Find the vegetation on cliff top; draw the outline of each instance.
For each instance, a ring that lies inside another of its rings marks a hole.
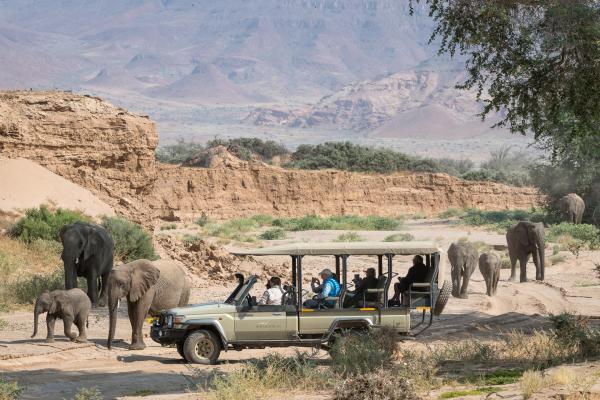
[[[194,160],[206,160],[202,155],[210,149],[219,146],[224,146],[234,155],[243,160],[257,158],[270,164],[274,157],[283,157],[283,167],[312,170],[333,169],[357,172],[391,173],[401,171],[444,173],[469,180],[479,180],[505,183],[517,186],[531,185],[530,172],[531,161],[524,153],[513,151],[508,147],[491,152],[489,159],[476,169],[474,163],[467,159],[457,160],[446,158],[435,159],[412,156],[393,150],[355,144],[348,142],[328,142],[316,145],[301,145],[293,152],[282,145],[271,140],[264,141],[257,138],[238,138],[229,140],[217,139],[210,141],[205,145],[179,140],[176,144],[160,147],[155,155],[159,161],[168,163],[194,165]]]

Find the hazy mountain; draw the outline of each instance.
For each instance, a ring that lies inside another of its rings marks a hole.
[[[151,97],[177,99],[199,103],[244,103],[279,99],[302,95],[317,96],[328,90],[336,90],[349,83],[410,68],[433,56],[435,49],[426,45],[432,25],[424,15],[408,16],[407,2],[391,0],[226,0],[217,2],[210,0],[103,0],[0,0],[0,50],[2,54],[0,84],[3,88],[41,86],[74,87],[128,91]]]
[[[479,122],[473,116],[479,109],[471,94],[457,92],[452,86],[463,74],[461,63],[436,56],[437,46],[428,44],[433,25],[425,10],[417,8],[415,16],[409,16],[408,1],[388,0],[81,0],[0,0],[0,88],[56,88],[94,93],[156,119],[164,138],[187,136],[204,139],[216,135],[255,135],[259,126],[261,134],[280,135],[271,130],[273,121],[282,129],[301,132],[293,126],[329,127],[377,137],[467,137],[487,132],[489,124]],[[294,123],[282,122],[293,117]]]

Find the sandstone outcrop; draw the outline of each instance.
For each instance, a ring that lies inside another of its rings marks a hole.
[[[5,157],[23,157],[32,160],[75,183],[89,189],[122,213],[144,213],[144,207],[140,207],[135,197],[150,190],[156,177],[155,149],[158,143],[158,136],[153,122],[147,117],[136,115],[97,98],[65,92],[47,91],[41,92],[15,91],[11,92],[0,92],[0,154]]]
[[[517,188],[495,183],[465,181],[443,174],[420,173],[370,174],[328,170],[316,171],[292,170],[271,166],[255,160],[246,162],[234,157],[223,148],[213,149],[206,160],[208,168],[184,167],[157,163],[153,155],[158,139],[154,123],[146,117],[137,115],[93,97],[60,92],[21,92],[0,92],[0,155],[7,157],[21,157],[30,159],[75,183],[88,189],[113,207],[118,212],[150,227],[157,218],[165,220],[189,220],[197,218],[202,212],[215,219],[264,214],[287,216],[348,214],[371,215],[398,215],[414,213],[432,214],[450,208],[474,207],[490,210],[528,208],[540,205],[542,198],[533,188]]]

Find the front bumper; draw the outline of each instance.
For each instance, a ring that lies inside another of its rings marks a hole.
[[[153,325],[151,329],[150,335],[151,339],[158,343],[162,345],[166,345],[176,343],[184,339],[187,331],[186,329],[181,329],[169,328],[162,326]]]

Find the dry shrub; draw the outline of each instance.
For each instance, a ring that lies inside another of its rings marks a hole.
[[[394,329],[386,327],[360,332],[351,332],[342,336],[337,336],[330,353],[333,363],[333,369],[344,376],[352,376],[366,373],[381,367],[385,364],[389,364],[396,348],[397,344],[397,333]]]
[[[578,377],[574,370],[566,367],[561,366],[553,371],[549,376],[549,380],[553,385],[566,386],[572,385],[578,378]]]
[[[408,379],[389,370],[385,369],[380,369],[375,371],[346,379],[342,384],[335,388],[333,398],[336,400],[362,400],[366,399],[377,400],[418,400],[422,398],[417,395],[414,387]]]
[[[211,397],[217,400],[245,400],[257,398],[268,398],[270,394],[281,393],[281,391],[304,390],[313,389],[317,383],[321,389],[327,389],[330,381],[330,370],[318,367],[317,362],[306,353],[298,353],[293,357],[284,357],[276,352],[262,359],[248,363],[239,370],[214,377],[211,383],[212,388]]]
[[[520,382],[520,386],[524,399],[529,399],[532,395],[541,390],[544,386],[544,378],[540,371],[535,371],[531,370],[524,373]]]

